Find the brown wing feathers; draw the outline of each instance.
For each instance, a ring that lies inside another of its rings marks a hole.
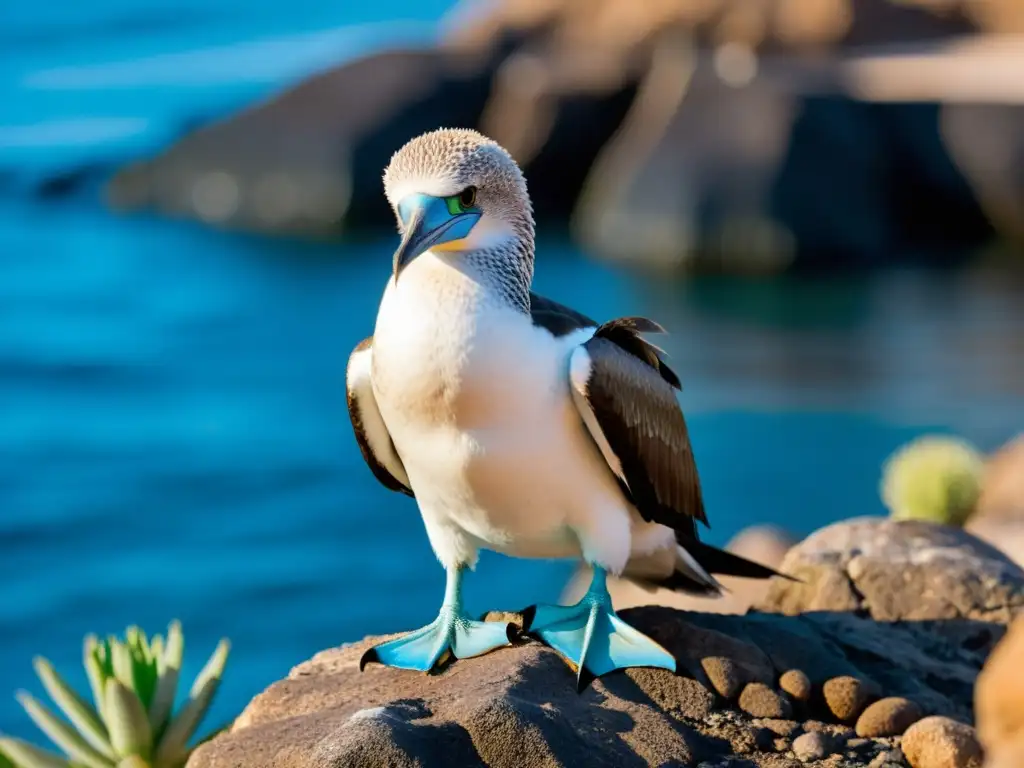
[[[664,360],[664,351],[638,334],[645,333],[665,333],[665,329],[654,321],[641,317],[626,317],[610,321],[600,326],[595,333],[595,337],[602,337],[607,339],[657,370],[661,377],[675,389],[681,389],[681,383],[678,377]]]
[[[621,463],[630,500],[643,518],[674,529],[678,544],[709,573],[764,579],[783,573],[700,542],[695,522],[707,523],[699,478],[684,417],[676,400],[674,388],[679,388],[679,379],[664,361],[662,350],[640,337],[639,333],[663,332],[660,325],[643,318],[625,318],[602,325],[584,346],[592,364],[585,395],[611,449]],[[679,571],[652,583],[673,589],[708,594],[707,584],[696,582],[688,575]]]
[[[688,538],[696,535],[693,520],[706,523],[702,494],[685,421],[673,392],[680,380],[662,359],[660,351],[640,337],[638,333],[661,331],[661,326],[642,318],[623,318],[601,326],[584,346],[591,361],[591,371],[585,395],[615,456],[619,459],[632,502],[644,518],[670,527]]]

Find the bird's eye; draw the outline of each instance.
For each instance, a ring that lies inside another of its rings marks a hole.
[[[457,195],[452,196],[445,199],[449,213],[455,215],[465,212],[473,207],[476,202],[477,189],[473,186],[469,186]]]

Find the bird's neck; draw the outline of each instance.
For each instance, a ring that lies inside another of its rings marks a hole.
[[[438,258],[448,266],[479,286],[488,296],[489,300],[529,314],[530,310],[530,291],[533,279],[534,263],[532,243],[524,243],[518,240],[501,246],[468,251],[458,254],[438,253]]]

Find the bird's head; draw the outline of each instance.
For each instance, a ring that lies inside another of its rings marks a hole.
[[[534,225],[530,201],[523,175],[515,161],[500,145],[475,131],[463,129],[441,129],[424,134],[410,141],[393,156],[384,176],[385,192],[397,218],[402,239],[394,257],[394,275],[396,280],[403,269],[418,256],[428,251],[475,262],[478,267],[521,280],[525,276],[527,286],[532,278]]]

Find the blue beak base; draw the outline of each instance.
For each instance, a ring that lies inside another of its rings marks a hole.
[[[450,213],[444,199],[420,194],[412,194],[404,198],[398,205],[398,213],[403,225],[403,235],[393,260],[393,272],[396,282],[401,271],[418,256],[434,246],[465,238],[482,215],[479,211],[471,210],[455,214]]]

